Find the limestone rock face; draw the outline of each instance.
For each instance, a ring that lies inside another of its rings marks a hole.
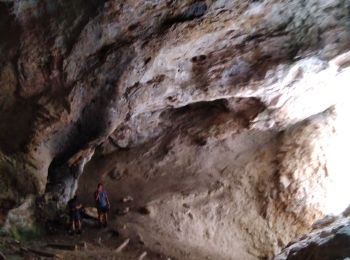
[[[346,149],[350,144],[346,122],[348,107],[346,101],[350,76],[350,2],[346,0],[308,0],[274,1],[218,0],[150,0],[146,1],[56,0],[0,0],[0,143],[0,218],[29,194],[45,195],[62,207],[77,189],[85,203],[93,206],[92,195],[98,181],[104,181],[115,211],[128,213],[116,221],[126,235],[140,234],[148,247],[185,259],[269,259],[290,241],[308,230],[313,222],[326,214],[343,210],[350,202],[346,199],[336,200],[338,192],[349,192],[345,184]],[[119,205],[121,199],[130,196],[135,200]]]

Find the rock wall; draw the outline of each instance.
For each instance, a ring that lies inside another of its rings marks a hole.
[[[257,259],[270,258],[281,247],[306,230],[314,220],[328,212],[328,206],[323,202],[331,189],[335,195],[336,189],[328,184],[343,177],[334,166],[345,158],[335,158],[328,143],[338,136],[334,123],[339,117],[335,111],[346,101],[350,59],[349,0],[277,1],[191,1],[113,1],[81,0],[73,1],[1,0],[0,5],[0,34],[8,36],[0,38],[0,176],[2,214],[19,204],[30,194],[45,194],[61,207],[75,193],[80,176],[79,192],[89,199],[97,181],[105,181],[115,204],[125,195],[134,196],[133,210],[118,223],[126,223],[125,233],[146,236],[150,247],[188,259],[201,259],[205,255],[215,259]]]
[[[313,260],[319,259],[323,260],[338,259],[345,259],[349,257],[350,251],[348,246],[349,240],[349,216],[341,216],[330,218],[326,218],[319,222],[317,226],[308,234],[299,239],[301,240],[291,242],[281,253],[274,258],[276,260],[291,259],[309,259]]]
[[[220,139],[202,134],[202,143],[194,143],[191,137],[182,132],[178,133],[170,131],[170,135],[155,145],[132,149],[128,151],[115,152],[90,163],[80,182],[78,193],[83,195],[86,204],[92,204],[91,197],[98,180],[102,180],[105,184],[112,202],[114,212],[123,211],[126,207],[130,209],[129,213],[122,217],[112,218],[113,224],[119,227],[122,233],[137,240],[139,235],[147,246],[187,259],[199,259],[207,256],[211,259],[253,259],[270,256],[274,249],[278,249],[276,234],[270,229],[263,213],[264,197],[264,178],[270,178],[274,167],[275,131],[255,131],[241,130],[241,133],[229,133],[225,131],[226,136]],[[130,195],[134,201],[126,204],[121,203],[122,199]],[[218,133],[221,125],[216,125],[210,132]],[[183,129],[182,125],[176,128]],[[204,127],[203,132],[208,131]]]
[[[344,210],[350,201],[339,198],[339,193],[343,194],[347,192],[346,185],[339,185],[345,181],[344,172],[338,172],[346,162],[341,156],[334,161],[329,153],[333,154],[335,146],[340,149],[339,143],[334,141],[339,137],[337,133],[345,130],[336,124],[340,111],[334,107],[299,123],[283,131],[259,130],[252,128],[242,128],[238,123],[238,118],[232,117],[235,124],[228,127],[226,119],[223,128],[217,120],[223,118],[216,113],[215,118],[217,123],[202,127],[196,121],[204,122],[199,116],[193,116],[189,128],[182,127],[189,122],[180,122],[176,119],[172,120],[172,126],[179,131],[169,130],[167,136],[162,136],[155,141],[138,147],[116,151],[104,156],[98,156],[88,164],[79,186],[78,193],[83,196],[85,204],[93,204],[92,197],[97,181],[103,182],[109,192],[116,217],[112,217],[112,222],[122,234],[144,243],[149,247],[186,259],[200,259],[206,257],[213,259],[270,259],[292,240],[308,232],[313,222],[327,214],[337,213],[333,209]],[[192,137],[194,124],[201,137],[200,142]],[[342,136],[343,148],[349,144],[349,139]],[[133,200],[123,204],[130,195]],[[209,119],[211,114],[206,110],[205,116]],[[333,170],[334,162],[340,167]]]

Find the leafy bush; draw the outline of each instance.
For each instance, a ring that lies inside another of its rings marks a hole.
[[[19,229],[16,227],[11,227],[8,233],[11,238],[18,241],[28,241],[37,238],[41,236],[45,233],[43,228],[39,227],[37,227],[29,229]]]

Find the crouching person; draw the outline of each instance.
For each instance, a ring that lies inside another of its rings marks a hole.
[[[107,193],[101,183],[99,183],[97,187],[97,189],[94,194],[95,202],[96,202],[96,206],[98,213],[98,218],[99,224],[102,228],[102,226],[106,227],[108,223],[108,213],[110,209],[110,203],[108,198]]]
[[[68,205],[67,206],[69,212],[70,222],[70,234],[75,234],[73,233],[81,234],[82,231],[81,226],[81,216],[80,211],[82,207],[82,205],[77,195],[75,195],[72,199],[68,201]]]

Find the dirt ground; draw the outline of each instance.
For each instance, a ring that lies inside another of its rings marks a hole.
[[[163,255],[157,254],[148,250],[140,243],[131,239],[123,249],[119,253],[117,249],[128,239],[119,236],[118,232],[109,227],[105,228],[89,227],[85,226],[82,235],[69,235],[64,228],[56,234],[45,235],[39,238],[28,241],[18,241],[8,237],[0,237],[0,259],[3,259],[1,253],[8,259],[14,260],[19,259],[105,259],[127,260],[136,259],[171,259]]]

